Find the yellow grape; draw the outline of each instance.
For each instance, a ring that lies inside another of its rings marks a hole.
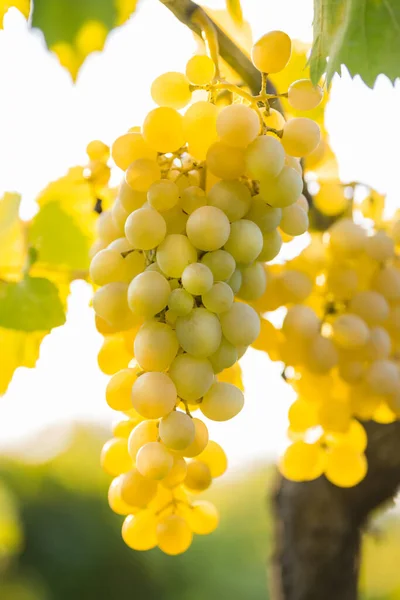
[[[354,295],[349,304],[349,311],[359,316],[370,326],[379,325],[388,319],[390,307],[384,296],[373,290],[365,290]]]
[[[338,346],[349,349],[361,347],[368,341],[369,335],[369,330],[367,325],[363,319],[356,315],[348,313],[348,314],[339,315],[333,322],[332,327],[332,331],[333,339]]]
[[[132,407],[131,393],[132,387],[138,376],[139,369],[135,368],[125,368],[114,374],[109,381],[106,388],[106,399],[107,403],[113,410],[124,411],[131,409]]]
[[[162,486],[166,488],[171,489],[175,488],[183,482],[186,476],[187,472],[187,466],[186,462],[184,458],[179,456],[173,456],[173,465],[167,476],[161,481]]]
[[[162,107],[169,107],[173,109],[180,109],[184,107],[190,102],[192,94],[189,87],[189,80],[184,74],[176,72],[168,72],[161,75],[154,80],[151,87],[151,96],[155,103]]]
[[[283,147],[289,156],[302,157],[307,155],[314,151],[320,142],[320,130],[318,124],[313,120],[303,117],[293,118],[286,122],[283,128],[283,134],[281,139]]]
[[[96,221],[96,235],[107,245],[119,237],[119,233],[118,229],[113,220],[112,216],[111,211],[103,211],[98,217]]]
[[[260,122],[255,110],[250,107],[243,104],[233,104],[222,109],[218,115],[216,125],[218,134],[222,142],[234,147],[244,148],[250,144],[257,136],[260,130]]]
[[[373,289],[380,293],[390,302],[397,302],[400,298],[400,272],[393,266],[387,265],[377,271],[375,275],[373,276],[371,284]]]
[[[280,141],[274,137],[270,136],[259,136],[248,146],[245,152],[246,174],[253,179],[257,180],[261,180],[267,177],[276,177],[283,170],[285,159],[285,151]]]
[[[291,53],[291,41],[289,36],[285,33],[281,31],[271,31],[260,38],[252,47],[251,54],[252,62],[259,71],[270,74],[277,73],[284,69],[290,59]]]
[[[318,415],[318,419],[321,426],[325,431],[342,433],[347,431],[351,422],[351,410],[349,404],[329,397],[322,404],[319,409]]]
[[[197,457],[197,459],[208,465],[212,477],[215,478],[220,476],[224,474],[227,469],[228,463],[226,455],[223,449],[217,442],[210,440],[207,445],[205,449]]]
[[[124,338],[118,334],[113,334],[113,335],[105,337],[97,358],[99,367],[102,372],[108,375],[112,375],[121,369],[126,368],[133,357],[133,352],[128,350]]]
[[[250,208],[246,215],[246,219],[248,219],[255,222],[263,233],[268,233],[274,231],[279,226],[282,216],[282,209],[268,206],[259,194],[252,197]]]
[[[156,271],[145,271],[134,278],[130,284],[128,290],[128,303],[131,310],[134,314],[147,318],[154,316],[165,308],[167,304],[171,289],[167,279],[162,275]]]
[[[187,62],[186,69],[186,75],[190,82],[195,85],[205,85],[211,82],[214,78],[216,70],[215,65],[212,59],[206,55],[195,55]]]
[[[173,311],[176,316],[184,316],[190,313],[193,308],[194,304],[194,299],[192,295],[183,288],[179,288],[172,290],[168,300],[168,305],[169,309]]]
[[[323,474],[325,467],[325,455],[319,443],[313,444],[306,443],[302,441],[297,441],[289,446],[281,460],[279,467],[283,476],[292,481],[309,481],[318,478]]]
[[[323,99],[323,91],[321,87],[317,85],[313,85],[312,81],[308,79],[302,79],[294,82],[289,86],[288,93],[288,102],[294,109],[304,111],[311,110],[317,107]]]
[[[303,186],[303,182],[301,176],[292,167],[284,166],[278,176],[274,178],[263,178],[260,182],[260,194],[264,201],[273,207],[284,208],[296,202],[302,192]]]
[[[122,516],[131,515],[137,513],[139,509],[124,502],[121,496],[121,475],[113,479],[109,487],[108,494],[108,502],[110,507],[113,512],[117,514]]]
[[[190,186],[182,192],[181,202],[182,210],[189,215],[193,213],[196,209],[206,205],[207,203],[207,199],[205,193],[203,189],[197,186]]]
[[[132,431],[140,421],[140,416],[139,419],[130,418],[126,419],[124,418],[113,423],[112,432],[114,437],[122,437],[128,439]]]
[[[137,424],[137,425],[132,431],[128,439],[128,451],[130,455],[132,460],[135,461],[138,453],[141,447],[150,442],[155,442],[158,437],[158,421],[154,420],[145,420]]]
[[[238,181],[220,181],[215,184],[208,193],[208,204],[218,208],[223,211],[231,222],[241,219],[249,210],[251,203],[251,194],[249,188]]]
[[[382,231],[378,231],[373,236],[367,237],[365,245],[365,251],[367,255],[371,258],[380,262],[382,262],[393,258],[395,254],[395,247],[394,242],[386,233]]]
[[[202,257],[200,261],[209,267],[213,274],[215,281],[226,281],[230,279],[235,271],[236,263],[232,255],[224,250],[215,250],[217,251],[207,252]]]
[[[215,421],[224,421],[229,420],[238,414],[242,409],[244,405],[244,396],[240,389],[230,383],[222,382],[216,382],[211,387],[207,393],[204,396],[201,403],[200,408],[203,414],[208,418]]]
[[[231,225],[229,237],[225,244],[225,250],[231,254],[237,263],[248,264],[256,260],[262,249],[263,245],[263,236],[258,226],[252,221],[246,219],[242,219],[232,223]]]
[[[118,167],[125,171],[129,166],[131,164],[138,159],[147,159],[155,161],[157,157],[156,151],[148,146],[144,140],[141,133],[126,133],[116,139],[111,148],[111,154],[114,161]]]
[[[122,537],[125,543],[132,549],[138,551],[147,551],[157,546],[157,534],[156,536],[157,521],[156,516],[149,510],[143,510],[134,515],[128,515],[125,520],[122,527]]]
[[[206,358],[215,352],[220,344],[221,340],[221,326],[218,317],[203,307],[199,307],[192,310],[187,316],[179,317],[176,322],[176,333],[180,344],[184,351],[198,358]]]
[[[217,509],[211,502],[201,500],[192,503],[192,504],[184,513],[186,519],[193,533],[201,535],[207,535],[213,532],[217,527],[219,523],[219,515]]]
[[[195,296],[201,295],[209,291],[213,284],[213,275],[210,269],[202,263],[195,262],[186,267],[182,274],[182,284],[186,291]]]
[[[249,305],[239,302],[234,302],[230,309],[220,315],[220,320],[223,334],[227,340],[235,346],[247,346],[253,343],[260,333],[260,318],[254,309]]]
[[[106,249],[101,250],[92,258],[89,271],[89,274],[93,282],[97,285],[104,285],[113,282],[129,282],[128,275],[126,268],[126,264],[120,253],[114,250],[106,248]]]
[[[103,446],[100,460],[103,470],[110,475],[117,476],[129,471],[133,466],[131,457],[128,451],[128,446],[126,438],[112,438]]]
[[[146,478],[154,480],[160,480],[165,478],[168,474],[172,467],[173,461],[172,455],[168,451],[163,444],[157,441],[149,442],[142,446],[138,452],[136,458],[136,469]]]
[[[367,385],[370,392],[375,395],[387,395],[394,394],[399,389],[400,383],[400,374],[396,362],[386,359],[381,359],[373,362],[369,367],[365,375],[365,384]]]
[[[205,206],[197,209],[189,216],[186,227],[187,237],[193,245],[200,250],[207,251],[212,251],[221,248],[227,241],[231,230],[228,218],[222,210],[213,206]]]
[[[301,398],[297,398],[290,407],[288,417],[291,431],[298,433],[301,433],[319,424],[317,408],[316,409],[315,403],[309,402]]]
[[[126,182],[125,177],[121,182],[118,192],[117,197],[121,205],[129,214],[135,210],[142,207],[147,200],[147,196],[146,192],[141,192],[133,190]]]
[[[307,231],[308,229],[309,222],[307,213],[306,213],[297,202],[287,207],[282,209],[282,216],[281,221],[279,227],[285,234],[293,236],[297,236],[301,235]]]
[[[159,107],[149,112],[143,124],[143,136],[148,145],[155,150],[162,153],[174,152],[180,148],[185,142],[183,130],[183,117],[175,109],[168,107]],[[156,179],[160,179],[159,175]]]
[[[367,462],[365,456],[356,449],[349,445],[332,447],[327,453],[326,466],[325,475],[330,482],[340,487],[352,487],[358,484],[365,476],[367,472]]]
[[[206,292],[202,296],[202,302],[206,309],[213,313],[219,314],[220,313],[225,312],[232,306],[234,299],[234,295],[232,290],[228,284],[224,282],[217,282]]]
[[[141,192],[147,192],[150,186],[161,177],[161,171],[156,161],[148,158],[140,158],[131,163],[127,169],[125,176],[126,182],[134,191]]]
[[[193,442],[195,435],[195,428],[191,417],[183,412],[173,411],[169,414],[161,419],[159,426],[159,435],[161,440],[166,447],[175,450],[183,450],[189,446]]]
[[[266,272],[262,263],[260,262],[254,262],[254,263],[241,269],[242,275],[242,284],[238,293],[239,297],[247,301],[252,301],[256,300],[262,296],[266,290],[267,282]]]
[[[326,338],[319,334],[313,336],[311,340],[308,343],[305,351],[304,362],[308,369],[309,370],[314,373],[326,373],[336,366],[337,366],[339,359],[337,350],[331,339]]]
[[[187,110],[183,117],[183,129],[185,138],[188,143],[189,151],[190,155],[200,161],[204,160],[211,145],[217,140],[218,136],[216,128],[216,123],[218,111],[216,106],[210,102],[200,101],[191,105]]]
[[[177,393],[175,385],[169,376],[163,373],[155,372],[148,372],[140,376],[135,382],[132,389],[132,404],[139,414],[148,419],[156,419],[164,416],[171,412],[175,406],[177,401]]]
[[[365,230],[360,226],[356,224],[350,219],[345,218],[338,221],[329,229],[329,245],[333,255],[348,256],[352,257],[356,254],[364,250],[367,238]]]
[[[145,478],[135,468],[122,475],[120,481],[121,499],[128,504],[137,507],[145,507],[156,495],[158,483],[156,481]]]
[[[346,210],[349,204],[349,202],[344,193],[344,187],[342,184],[334,182],[321,182],[319,191],[313,198],[313,203],[318,210],[325,215],[330,216],[334,216],[338,215]]]
[[[268,114],[266,110],[263,114],[263,119],[266,125],[271,128],[278,130],[280,130],[284,127],[285,119],[281,113],[277,109],[270,108]]]
[[[327,434],[324,438],[325,442],[329,447],[340,446],[349,446],[361,454],[366,449],[368,441],[367,435],[364,427],[358,420],[352,419],[348,430],[344,432],[335,432]]]
[[[149,320],[144,323],[139,330],[136,335],[134,343],[134,355],[141,368],[146,371],[163,371],[167,370],[174,359],[179,349],[179,345],[175,331],[167,324],[153,320]]]
[[[86,148],[86,152],[91,160],[95,161],[97,160],[102,161],[106,161],[109,157],[110,149],[106,144],[99,140],[93,140],[88,144]]]
[[[172,514],[162,518],[157,525],[157,535],[158,547],[165,553],[169,555],[177,555],[186,551],[192,543],[193,534],[184,518],[176,514]]]
[[[209,467],[204,463],[198,460],[193,460],[188,463],[187,468],[187,472],[186,477],[183,483],[187,489],[191,492],[200,492],[205,490],[211,485],[212,481],[211,473]]]
[[[208,430],[205,424],[199,419],[193,417],[193,423],[195,427],[195,436],[193,442],[186,448],[182,451],[178,453],[184,457],[191,458],[197,457],[206,447],[209,439]]]
[[[208,391],[214,380],[214,373],[210,362],[204,358],[197,358],[189,354],[179,354],[172,363],[169,370],[169,375],[175,384],[177,391],[179,397],[190,403],[194,403]]]
[[[167,179],[162,179],[155,182],[151,185],[147,194],[147,199],[151,207],[159,211],[165,211],[170,209],[177,205],[180,194],[178,186],[174,182]]]
[[[244,174],[246,166],[245,163],[245,156],[243,148],[229,146],[225,143],[221,141],[215,141],[209,148],[206,155],[206,163],[208,168],[214,175],[223,179],[230,180],[239,178]]]
[[[194,246],[185,235],[179,234],[169,234],[164,240],[157,249],[156,259],[159,267],[166,276],[171,277],[180,278],[186,266],[197,261],[197,252]]]
[[[289,308],[283,322],[282,330],[287,339],[294,338],[298,341],[302,339],[309,339],[314,337],[318,333],[320,325],[320,321],[318,317],[315,313],[312,308],[299,304]]]

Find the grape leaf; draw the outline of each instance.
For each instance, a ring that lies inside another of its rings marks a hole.
[[[3,19],[9,8],[15,7],[24,15],[27,20],[30,14],[31,6],[31,0],[0,0],[0,29],[3,29]]]
[[[0,328],[0,395],[5,393],[16,369],[21,366],[32,368],[34,367],[39,356],[41,342],[48,332],[37,331],[33,332],[18,331],[10,329]]]
[[[19,207],[21,198],[18,194],[12,193],[5,193],[0,200],[0,277],[14,277],[19,274],[24,264],[26,257],[26,249],[24,239],[23,225],[19,218]]]
[[[137,0],[35,0],[34,4],[32,25],[42,30],[48,47],[56,53],[62,66],[68,69],[75,81],[80,67],[88,55],[93,52],[102,50],[108,34],[113,28],[124,23],[136,9]]]
[[[341,66],[345,65],[352,76],[359,75],[368,86],[372,87],[378,75],[383,73],[393,82],[400,74],[400,2],[396,0],[314,0],[314,40],[310,60],[310,71],[312,80],[316,84],[325,70],[328,85],[335,73],[341,73]]]
[[[0,327],[28,332],[39,331],[46,331],[65,323],[65,313],[59,295],[57,287],[48,279],[26,275],[20,282],[10,282],[4,281],[0,282]]]

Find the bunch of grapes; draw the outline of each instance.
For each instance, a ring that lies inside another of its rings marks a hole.
[[[270,32],[255,44],[252,55],[255,66],[263,73],[263,87],[258,97],[221,79],[216,74],[216,66],[208,56],[194,56],[187,64],[186,73],[167,73],[157,78],[150,89],[157,107],[148,113],[141,128],[134,128],[114,141],[111,158],[125,173],[112,209],[101,214],[98,221],[98,240],[90,268],[91,279],[98,288],[93,299],[97,328],[105,337],[98,359],[101,369],[111,376],[105,396],[110,407],[129,417],[117,423],[102,452],[102,466],[114,478],[109,491],[109,504],[117,514],[127,515],[121,534],[131,549],[146,550],[157,546],[170,555],[181,553],[190,546],[193,535],[213,532],[219,520],[216,508],[210,503],[188,497],[204,490],[226,470],[227,460],[222,447],[210,440],[203,417],[216,421],[228,421],[240,412],[244,403],[238,360],[260,335],[260,316],[249,303],[264,296],[267,279],[264,263],[279,254],[283,235],[302,235],[308,227],[307,202],[302,195],[303,183],[299,158],[312,152],[320,141],[319,127],[308,118],[293,118],[279,130],[268,125],[273,115],[270,103],[278,99],[265,91],[266,74],[282,70],[290,58],[291,41],[283,32]],[[287,97],[297,108],[310,109],[319,104],[323,92],[302,79],[291,86]],[[221,107],[218,94],[228,89],[232,102]]]
[[[400,222],[384,223],[374,229],[366,219],[359,225],[349,218],[341,218],[323,235],[315,235],[309,245],[297,258],[285,264],[270,266],[266,293],[254,305],[263,316],[260,335],[254,347],[266,350],[272,359],[285,363],[284,375],[298,395],[289,412],[289,435],[292,441],[281,461],[281,471],[288,478],[295,481],[313,480],[323,474],[334,484],[341,487],[352,487],[364,479],[368,467],[364,453],[367,443],[367,436],[361,421],[373,420],[387,424],[400,417],[400,263],[395,249],[400,243]],[[287,311],[280,328],[272,325],[274,310],[286,305]]]

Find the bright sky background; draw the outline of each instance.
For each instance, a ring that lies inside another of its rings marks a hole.
[[[149,92],[151,81],[166,70],[182,70],[196,47],[192,34],[182,25],[156,0],[142,0],[138,11],[130,21],[109,36],[104,52],[89,59],[81,70],[77,83],[73,85],[68,74],[45,48],[41,33],[29,30],[22,16],[15,10],[10,10],[5,19],[5,31],[0,31],[0,80],[2,87],[0,98],[0,191],[19,191],[23,197],[23,216],[30,217],[34,211],[34,198],[47,183],[65,173],[68,167],[85,162],[85,148],[88,141],[97,138],[109,143],[128,128],[141,122],[152,105]],[[100,373],[95,359],[102,337],[95,331],[88,284],[76,282],[72,285],[67,324],[45,338],[36,370],[19,369],[7,393],[0,401],[0,446],[5,447],[20,446],[22,438],[51,424],[80,419],[109,422],[116,416],[106,405],[103,392],[108,378]],[[358,79],[352,81],[346,73],[342,79],[335,79],[327,112],[327,121],[332,145],[338,156],[341,176],[344,181],[362,181],[389,195],[392,206],[397,205],[400,146],[400,86],[393,87],[385,77],[380,77],[373,92]],[[286,413],[295,393],[279,377],[279,366],[270,363],[263,354],[251,350],[242,361],[246,390],[246,405],[241,415],[226,423],[210,423],[211,437],[222,443],[228,454],[232,466],[277,455],[285,443]],[[252,25],[255,40],[270,29],[284,29],[293,38],[309,42],[312,38],[312,0],[242,0],[245,17]],[[210,0],[204,4],[223,9],[224,0]],[[61,444],[65,441],[58,428],[54,437]],[[46,449],[47,433],[41,447],[36,446],[39,454]]]

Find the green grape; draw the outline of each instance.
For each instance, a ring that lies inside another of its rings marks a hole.
[[[223,334],[228,341],[235,346],[247,346],[253,343],[260,333],[260,318],[254,309],[248,305],[240,302],[234,302],[230,309],[226,312],[220,315],[220,320]]]
[[[182,274],[182,284],[186,291],[195,296],[204,294],[212,288],[213,284],[213,275],[210,269],[205,264],[196,262],[191,264],[186,267]]]
[[[261,72],[269,74],[277,73],[283,70],[289,61],[291,54],[291,39],[286,33],[276,30],[263,35],[253,46],[251,52],[252,61],[256,68]]]
[[[224,370],[232,366],[237,362],[238,358],[238,352],[236,347],[234,346],[223,337],[222,338],[221,343],[219,347],[208,359],[212,366],[214,373],[219,373]]]
[[[144,420],[135,427],[128,438],[128,451],[133,461],[135,461],[138,453],[141,447],[148,443],[157,441],[158,436],[159,434],[158,421],[154,420]]]
[[[202,296],[202,303],[210,312],[218,314],[226,311],[233,305],[234,295],[232,289],[226,282],[217,282],[206,292]]]
[[[162,215],[152,208],[142,208],[136,210],[129,215],[125,224],[125,234],[128,240],[132,245],[133,248],[141,250],[149,250],[154,248],[160,244],[166,236],[167,226],[165,221]]]
[[[190,102],[192,94],[189,87],[189,81],[187,77],[181,73],[175,72],[168,72],[161,75],[154,80],[151,87],[151,96],[155,103],[162,107],[169,107],[173,109],[180,109],[185,107]]]
[[[208,194],[208,204],[217,208],[223,211],[231,222],[241,219],[249,210],[251,202],[251,194],[249,188],[238,181],[218,181],[211,189]]]
[[[193,308],[194,304],[194,300],[192,295],[181,287],[172,291],[169,297],[168,304],[169,309],[173,311],[177,316],[184,316],[190,313]]]
[[[379,325],[388,319],[390,307],[384,296],[372,290],[366,290],[357,293],[351,300],[349,306],[349,310],[350,312],[359,316],[370,326]]]
[[[203,189],[197,186],[189,186],[182,192],[181,205],[183,211],[189,215],[193,213],[197,209],[207,204],[207,199],[205,193]]]
[[[128,292],[128,283],[113,282],[105,285],[97,290],[93,297],[93,306],[95,313],[117,331],[129,329],[134,326],[137,320],[130,310],[128,304],[127,296]]]
[[[312,308],[299,304],[291,307],[288,310],[282,325],[282,330],[287,339],[297,340],[310,339],[318,333],[320,326],[320,320]]]
[[[257,258],[257,260],[263,262],[267,262],[273,260],[279,253],[281,249],[282,245],[282,239],[281,235],[278,230],[274,230],[270,232],[263,234],[263,244],[262,249],[260,253]]]
[[[197,261],[197,252],[194,246],[185,235],[177,234],[169,234],[164,240],[157,249],[156,259],[159,266],[164,274],[169,277],[180,278],[186,266]]]
[[[177,411],[173,411],[168,415],[161,419],[159,426],[159,435],[162,442],[166,447],[175,450],[183,450],[189,446],[194,441],[195,433],[195,429],[192,418],[188,415],[182,412]]]
[[[112,145],[111,153],[114,161],[118,167],[125,171],[136,159],[149,159],[155,161],[157,156],[156,151],[149,147],[144,140],[141,133],[131,132],[118,137]]]
[[[197,358],[189,354],[179,354],[172,363],[169,370],[169,375],[176,386],[179,397],[190,403],[194,403],[206,393],[214,381],[214,373],[210,362],[204,358]]]
[[[248,266],[241,268],[242,278],[242,283],[238,293],[239,297],[247,301],[253,301],[263,296],[267,286],[267,281],[266,272],[261,262],[256,262]]]
[[[261,180],[267,177],[277,177],[283,168],[285,161],[285,151],[280,141],[272,136],[266,135],[257,137],[247,148],[245,153],[246,173],[251,179]]]
[[[215,421],[224,421],[229,420],[237,415],[242,409],[244,405],[244,398],[243,394],[239,388],[232,384],[224,382],[215,382],[204,396],[200,406],[202,413],[208,418]]]
[[[273,207],[284,208],[296,202],[302,192],[303,186],[303,182],[300,174],[290,167],[284,166],[282,170],[276,178],[263,178],[260,182],[260,193],[265,202]]]
[[[187,316],[179,317],[176,322],[176,331],[179,343],[186,352],[198,358],[206,358],[215,352],[219,345],[221,340],[221,327],[217,316],[204,308],[195,308]]]
[[[146,371],[162,371],[167,370],[174,359],[178,351],[179,345],[175,332],[169,325],[153,320],[144,323],[136,334],[134,344],[134,355],[141,368]]]
[[[145,271],[133,279],[128,288],[128,303],[131,310],[135,315],[141,316],[147,318],[152,317],[164,309],[167,305],[170,292],[170,286],[167,279],[162,275],[155,271]]]
[[[202,264],[207,265],[213,274],[214,281],[228,281],[232,276],[236,267],[236,263],[232,255],[224,250],[217,250],[204,254],[201,259]]]
[[[200,492],[205,490],[210,487],[212,482],[212,478],[210,470],[208,466],[204,463],[198,460],[192,460],[187,466],[187,472],[186,477],[183,483],[188,490],[192,492]]]
[[[177,151],[185,142],[185,137],[183,131],[183,117],[175,109],[168,107],[159,107],[149,112],[143,124],[143,138],[150,147],[158,152],[165,153]],[[156,179],[160,179],[160,174]]]
[[[311,110],[317,107],[323,99],[323,91],[321,87],[317,85],[313,85],[312,81],[308,79],[302,79],[294,82],[289,86],[288,93],[288,102],[295,110]]]
[[[169,376],[163,373],[155,372],[149,372],[141,375],[135,382],[132,388],[132,404],[136,411],[142,416],[148,419],[155,419],[163,417],[173,410],[177,401],[177,393],[175,385]]]
[[[179,201],[180,192],[178,186],[174,182],[167,179],[161,179],[161,180],[154,182],[150,187],[147,193],[147,199],[151,207],[162,212],[170,209],[176,206]]]
[[[229,146],[221,141],[215,141],[208,149],[206,156],[206,162],[208,169],[216,176],[228,180],[237,179],[245,173],[245,156],[243,148]]]
[[[282,218],[280,224],[280,229],[288,235],[292,236],[296,236],[301,235],[307,231],[309,223],[308,216],[306,212],[296,203],[282,209]]]
[[[167,476],[173,465],[173,460],[172,456],[161,442],[153,441],[155,442],[149,442],[139,449],[136,459],[136,467],[139,473],[145,477],[152,480],[162,480]]]
[[[193,245],[200,250],[207,251],[212,251],[220,248],[227,242],[230,232],[230,225],[227,217],[221,209],[211,206],[204,206],[194,211],[188,218],[186,229],[188,238]]]
[[[296,157],[303,157],[309,154],[315,150],[320,142],[321,137],[320,132],[320,128],[316,122],[306,117],[288,119],[283,128],[283,134],[281,140],[284,150],[288,155]]]
[[[218,115],[216,125],[218,134],[222,142],[234,147],[244,148],[254,140],[260,131],[260,122],[255,110],[250,107],[243,104],[231,104],[220,111]]]
[[[252,198],[252,202],[249,210],[245,216],[249,220],[255,222],[263,233],[268,233],[274,231],[279,226],[282,216],[282,208],[275,208],[268,206],[260,195],[257,195]]]
[[[205,55],[194,55],[188,62],[186,66],[186,75],[189,80],[192,84],[199,85],[205,85],[211,82],[214,78],[216,70],[215,65],[213,61],[209,56]]]
[[[231,288],[234,294],[238,293],[241,287],[242,283],[242,274],[239,268],[236,268],[232,275],[227,282],[228,284]]]
[[[157,525],[157,533],[158,547],[166,554],[174,556],[183,553],[188,549],[192,542],[193,534],[184,518],[176,514],[172,514],[161,518],[161,519]]]
[[[150,159],[143,158],[135,160],[127,169],[125,176],[126,182],[134,191],[141,192],[147,192],[150,186],[161,177],[161,171],[156,161]]]
[[[231,224],[231,229],[229,237],[225,244],[225,250],[231,254],[237,263],[246,264],[252,263],[257,258],[261,251],[263,246],[263,236],[258,226],[252,221],[242,219]]]

